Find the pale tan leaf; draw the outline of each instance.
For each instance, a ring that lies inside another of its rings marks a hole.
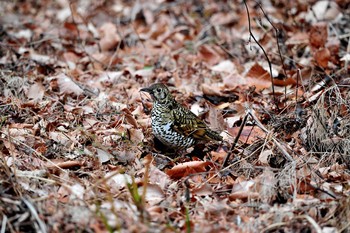
[[[83,93],[83,91],[71,78],[66,75],[62,73],[57,76],[56,76],[59,88],[61,93],[79,95]]]
[[[41,101],[44,95],[45,90],[44,86],[40,83],[36,83],[32,85],[31,85],[28,91],[27,95],[28,99],[35,101],[33,102],[37,102]]]

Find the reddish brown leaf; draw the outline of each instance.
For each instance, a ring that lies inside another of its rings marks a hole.
[[[314,55],[314,57],[318,65],[324,68],[326,68],[328,67],[328,63],[330,59],[330,55],[331,55],[328,49],[327,48],[324,48],[317,50]]]
[[[320,23],[314,24],[311,28],[310,32],[309,33],[309,41],[311,46],[317,48],[324,47],[328,37],[327,27],[327,23],[321,22]]]
[[[207,166],[211,165],[212,163],[208,161],[193,161],[191,162],[186,162],[175,166],[171,169],[167,170],[166,174],[168,175],[173,179],[177,179],[188,176],[188,175],[197,173],[201,172],[205,172],[207,170]]]
[[[221,59],[221,58],[217,52],[213,49],[207,45],[203,45],[199,47],[199,57],[209,64],[212,65],[217,64]]]

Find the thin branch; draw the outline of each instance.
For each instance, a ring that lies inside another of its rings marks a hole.
[[[265,50],[261,44],[258,41],[255,37],[251,29],[251,23],[249,10],[247,5],[246,0],[243,0],[244,4],[245,5],[248,19],[248,28],[250,36],[255,41],[262,51],[268,63],[269,67],[271,82],[272,91],[274,100],[274,104],[275,104],[277,109],[279,109],[277,102],[277,98],[276,98],[274,85],[273,80],[272,71],[272,67],[271,62]]]

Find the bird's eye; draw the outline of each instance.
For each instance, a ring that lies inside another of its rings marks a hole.
[[[159,88],[156,89],[157,92],[161,92],[161,89]]]

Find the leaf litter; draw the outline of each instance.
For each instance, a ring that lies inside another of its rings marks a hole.
[[[116,1],[34,2],[28,1],[1,1],[0,30],[0,212],[1,232],[181,232],[306,232],[348,232],[350,228],[349,167],[349,74],[348,55],[350,10],[348,1],[312,1],[308,3],[284,1],[241,2],[235,1]],[[138,90],[156,82],[166,83],[177,100],[187,107],[223,136],[224,142],[199,145],[186,151],[169,151],[153,139],[150,123],[151,100]]]

